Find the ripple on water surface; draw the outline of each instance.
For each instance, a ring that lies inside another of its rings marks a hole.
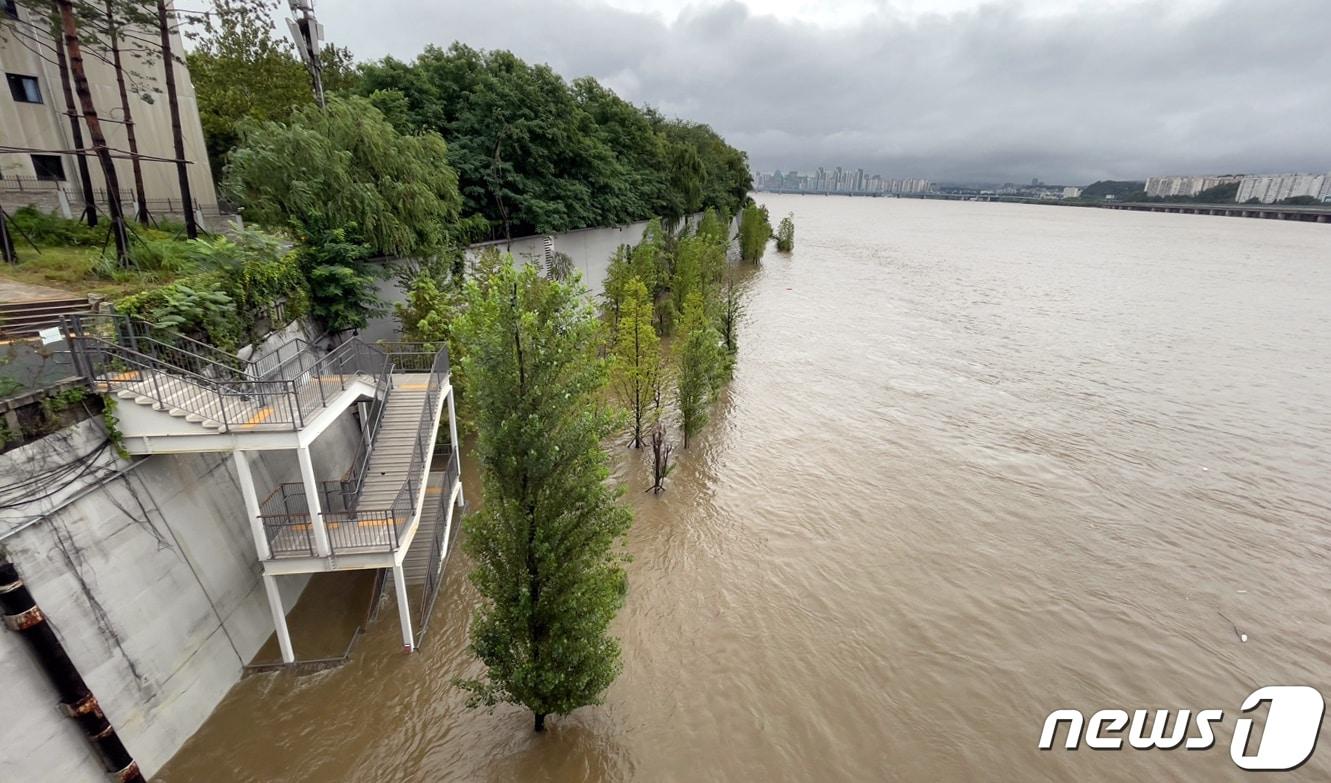
[[[1010,205],[768,196],[773,215],[795,212],[800,244],[792,257],[771,252],[752,276],[737,372],[704,436],[683,453],[667,494],[647,496],[641,454],[616,453],[638,519],[629,538],[631,593],[614,629],[623,641],[624,671],[600,705],[554,721],[548,736],[533,736],[520,709],[471,712],[450,680],[479,671],[466,649],[466,620],[476,601],[461,553],[454,553],[423,651],[402,657],[390,607],[348,666],[307,679],[271,674],[243,681],[159,777],[163,780],[525,780],[1238,779],[1226,749],[1238,704],[1257,685],[1294,683],[1331,687],[1331,485],[1331,452],[1330,229],[1310,224]],[[1056,708],[1223,708],[1229,716],[1211,752],[1040,753],[1035,747],[1044,716]],[[1291,778],[1327,779],[1331,753],[1325,748]]]

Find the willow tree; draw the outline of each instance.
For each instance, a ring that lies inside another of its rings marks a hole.
[[[676,401],[679,412],[683,434],[683,447],[687,449],[690,440],[707,421],[709,407],[723,375],[725,359],[720,350],[720,337],[707,316],[701,293],[693,292],[686,301],[675,346],[676,372]]]
[[[544,279],[532,264],[516,270],[510,263],[500,269],[487,288],[469,281],[466,312],[457,325],[468,351],[462,359],[475,426],[485,505],[467,521],[466,548],[474,564],[470,578],[483,599],[471,626],[471,649],[487,667],[483,678],[456,683],[471,692],[471,706],[515,703],[532,710],[535,731],[543,730],[547,715],[561,715],[598,701],[620,670],[618,641],[608,634],[608,626],[622,604],[627,582],[618,545],[631,523],[631,513],[614,502],[618,491],[607,485],[608,458],[601,444],[616,428],[616,417],[606,403],[607,362],[598,357],[602,325],[578,285]]]
[[[448,148],[439,134],[406,135],[398,132],[366,98],[329,98],[326,110],[312,105],[296,110],[287,122],[266,121],[244,125],[241,142],[231,153],[224,188],[245,210],[247,219],[275,225],[297,224],[309,235],[354,224],[362,238],[379,254],[409,256],[434,252],[446,244],[461,201],[454,172],[446,163]]]
[[[658,397],[660,383],[660,341],[653,325],[653,306],[645,285],[635,277],[630,280],[621,309],[612,362],[612,383],[630,417],[631,445],[636,448],[642,447],[653,401]]]

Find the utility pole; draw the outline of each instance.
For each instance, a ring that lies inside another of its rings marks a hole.
[[[314,95],[320,107],[325,107],[326,103],[322,81],[320,52],[323,35],[323,25],[316,20],[313,7],[313,0],[289,0],[289,5],[295,19],[286,19],[296,45],[296,49],[310,73]]]

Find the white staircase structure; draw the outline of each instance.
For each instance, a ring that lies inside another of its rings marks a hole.
[[[63,325],[77,366],[95,390],[120,401],[116,411],[125,449],[139,455],[208,452],[232,452],[284,662],[295,661],[276,579],[284,575],[369,568],[392,570],[405,650],[415,650],[418,632],[423,633],[455,526],[452,520],[463,502],[456,450],[458,439],[447,352],[413,344],[372,345],[354,338],[325,353],[298,339],[254,359],[241,359],[217,348],[124,316],[79,315],[66,317]],[[321,480],[315,473],[308,447],[341,415],[356,409],[364,437],[349,469],[341,477]],[[303,480],[280,485],[261,495],[249,467],[251,451],[295,450]],[[407,584],[422,584],[418,624],[412,621]],[[445,409],[448,416],[448,448],[438,448],[436,441]]]

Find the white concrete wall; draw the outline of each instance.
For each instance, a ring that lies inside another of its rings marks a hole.
[[[572,259],[575,268],[581,275],[582,281],[595,297],[600,295],[610,261],[617,249],[624,244],[635,245],[641,241],[648,221],[641,221],[621,226],[585,229],[554,235],[553,249],[566,254]],[[389,311],[382,317],[371,319],[361,336],[371,341],[398,338],[399,323],[392,311],[392,304],[405,302],[405,292],[401,289],[395,276],[391,275],[380,281],[377,292],[380,299],[389,305]],[[518,263],[543,263],[545,236],[537,235],[505,241],[489,242],[474,246],[468,250],[468,257],[474,257],[483,247],[496,247],[502,252],[510,252]],[[692,216],[688,220],[690,225],[700,216]]]
[[[0,546],[15,565],[144,773],[152,775],[207,718],[273,630],[255,552],[230,454],[144,457],[132,468],[105,455],[90,475],[70,486],[37,514],[0,516]],[[0,629],[0,682],[4,683],[4,720],[0,721],[0,780],[57,781],[68,783],[105,780],[99,764],[75,726],[57,710],[56,694],[16,633]],[[91,420],[0,456],[0,472],[7,486],[87,452],[105,436],[99,420]],[[320,478],[340,476],[359,439],[353,418],[347,415],[317,441],[312,451]],[[255,478],[261,494],[282,481],[299,480],[294,453],[270,452],[255,460]],[[281,579],[287,610],[294,605],[307,581],[302,576]],[[79,485],[92,485],[81,497]]]

